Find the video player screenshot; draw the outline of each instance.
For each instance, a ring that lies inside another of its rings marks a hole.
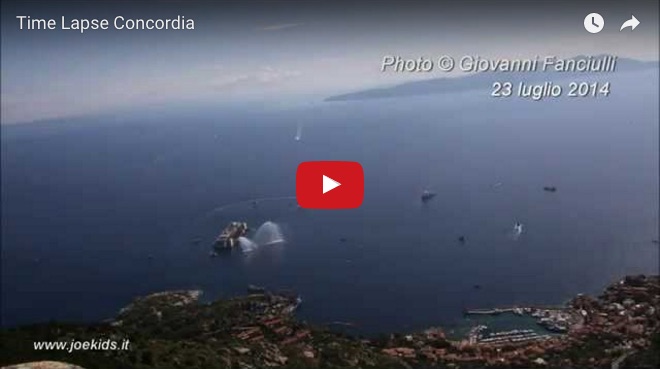
[[[660,368],[659,122],[660,112],[659,1],[439,0],[375,1],[269,0],[1,0],[0,105],[1,180],[0,367],[4,369],[345,368]]]

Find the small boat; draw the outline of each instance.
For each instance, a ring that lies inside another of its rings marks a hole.
[[[424,190],[421,196],[421,198],[422,202],[426,202],[430,200],[436,196],[436,193],[431,192],[427,190]]]
[[[521,234],[523,231],[523,225],[520,223],[516,223],[514,226],[514,233],[519,234]]]
[[[544,191],[549,192],[556,192],[557,190],[557,188],[553,186],[547,186],[543,188]]]

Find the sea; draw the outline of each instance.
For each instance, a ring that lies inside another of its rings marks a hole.
[[[348,324],[360,335],[414,331],[435,325],[453,330],[465,323],[464,309],[519,305],[561,305],[579,293],[595,294],[627,274],[658,273],[658,193],[658,74],[654,70],[611,75],[611,93],[608,97],[550,98],[541,101],[490,97],[487,89],[448,94],[341,102],[310,101],[273,107],[256,104],[229,107],[208,103],[153,106],[76,118],[3,126],[1,140],[2,280],[2,323],[4,327],[47,321],[92,322],[110,318],[138,296],[166,290],[202,289],[205,301],[245,294],[248,284],[296,292],[304,299],[296,315],[311,324]],[[301,210],[295,202],[295,176],[298,163],[313,160],[348,160],[361,162],[365,173],[364,205],[354,210]],[[286,242],[210,257],[214,238],[231,221],[246,221],[254,231],[266,222],[274,222],[281,231]],[[424,189],[438,194],[425,204],[419,198]],[[519,236],[512,231],[518,221],[525,227]],[[557,187],[556,192],[543,191],[545,186]]]

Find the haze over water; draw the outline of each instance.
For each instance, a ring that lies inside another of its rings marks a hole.
[[[299,291],[304,300],[298,315],[312,322],[352,321],[362,333],[410,330],[433,325],[450,326],[461,320],[462,308],[518,304],[560,304],[580,292],[593,293],[626,274],[657,273],[658,247],[650,241],[658,238],[658,110],[657,71],[612,76],[612,95],[608,98],[534,102],[489,99],[487,91],[411,98],[332,103],[272,111],[190,107],[142,111],[106,117],[2,127],[2,279],[3,325],[50,320],[97,320],[109,317],[137,296],[164,290],[201,287],[208,299],[243,294],[248,284]],[[298,210],[292,198],[222,206],[256,198],[293,196],[297,164],[310,160],[358,160],[365,170],[365,199],[362,208],[349,211]],[[255,227],[269,220],[281,225],[287,242],[246,255],[209,258],[210,245],[223,226],[236,219]],[[509,234],[516,221],[525,224],[525,232],[515,241]],[[419,196],[426,187],[439,194],[424,205]],[[543,186],[557,186],[557,193],[543,192]],[[302,121],[305,136],[295,139]],[[465,245],[456,241],[463,234]]]

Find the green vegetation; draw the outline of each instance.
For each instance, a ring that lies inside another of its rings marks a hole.
[[[1,334],[2,353],[0,357],[0,366],[24,362],[47,360],[61,361],[89,368],[133,368],[137,369],[158,368],[259,368],[271,365],[275,366],[297,368],[322,367],[401,367],[401,363],[382,354],[378,350],[355,339],[328,331],[314,328],[295,320],[291,314],[295,301],[289,297],[274,295],[253,295],[230,300],[222,300],[207,304],[197,304],[189,291],[180,291],[164,294],[158,294],[138,299],[119,314],[115,321],[101,324],[40,324],[5,330]],[[119,342],[126,338],[130,339],[130,349],[125,351],[42,351],[34,350],[34,341],[57,341],[61,342],[97,340],[108,338]],[[241,339],[240,333],[251,330],[258,332]]]
[[[628,357],[620,367],[623,368],[648,369],[655,369],[660,368],[660,332],[656,332],[653,337],[650,349],[634,353],[629,357]]]
[[[430,328],[422,332],[384,335],[372,340],[367,340],[330,330],[312,326],[295,319],[293,313],[299,302],[295,295],[258,294],[203,304],[198,303],[199,291],[177,291],[155,294],[137,299],[121,311],[113,321],[95,324],[46,323],[7,329],[0,332],[0,366],[26,362],[49,360],[66,362],[90,369],[214,368],[252,368],[275,367],[300,368],[365,368],[460,367],[584,367],[591,368],[608,367],[617,359],[621,368],[660,368],[660,309],[656,308],[659,302],[660,280],[656,277],[637,276],[628,278],[607,288],[599,299],[583,296],[576,297],[570,305],[587,318],[567,335],[530,343],[479,344],[447,340],[442,329]],[[129,350],[59,350],[42,351],[34,349],[34,342],[61,342],[110,340],[120,342],[130,340]]]

